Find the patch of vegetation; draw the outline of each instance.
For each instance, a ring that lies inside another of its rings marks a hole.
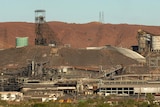
[[[58,102],[51,102],[53,101],[47,102],[43,102],[45,103],[39,102],[32,100],[25,102],[16,103],[12,102],[0,101],[0,106],[5,107],[157,107],[159,106],[153,103],[149,104],[148,102],[139,102],[135,100],[131,99],[128,98],[119,100],[119,103],[116,103],[115,99],[113,99],[110,97],[98,97],[94,98],[90,98],[86,100],[82,100],[74,102],[66,103],[68,102],[61,103],[57,101]],[[150,102],[152,102],[154,98],[153,99],[152,95],[149,95],[145,98]],[[113,101],[113,103],[109,103],[108,101]]]

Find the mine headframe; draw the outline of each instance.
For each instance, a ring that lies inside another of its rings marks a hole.
[[[35,45],[45,45],[46,43],[46,38],[43,37],[42,28],[42,27],[45,22],[45,10],[35,10],[35,30],[36,36],[35,41]]]
[[[55,33],[54,33],[46,22],[45,17],[45,10],[35,10],[35,30],[36,36],[35,41],[35,45],[51,45],[49,44],[55,45],[58,43],[56,42],[57,40]]]

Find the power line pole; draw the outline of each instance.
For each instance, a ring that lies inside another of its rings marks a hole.
[[[103,24],[104,22],[104,13],[105,12],[101,11],[99,13],[99,22]]]

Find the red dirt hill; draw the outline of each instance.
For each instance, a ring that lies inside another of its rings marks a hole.
[[[57,22],[48,22],[48,24],[52,30],[56,33],[57,38],[64,44],[70,44],[71,46],[72,47],[77,48],[81,48],[91,46],[95,46],[110,45],[126,47],[128,48],[133,45],[137,45],[137,40],[136,38],[138,29],[142,29],[146,31],[150,32],[154,34],[160,34],[160,27],[156,26],[146,26],[138,25],[118,24],[103,24],[96,22],[89,23],[85,24],[80,24]],[[29,37],[29,45],[34,45],[35,33],[35,27],[34,23],[18,22],[8,22],[4,23],[0,23],[0,48],[6,48],[15,47],[15,38],[18,37]]]

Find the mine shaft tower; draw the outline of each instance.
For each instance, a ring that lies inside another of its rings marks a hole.
[[[35,30],[36,36],[35,41],[35,45],[50,45],[54,46],[52,45],[56,46],[59,42],[59,41],[56,37],[56,35],[52,30],[47,23],[45,19],[46,17],[45,18],[46,11],[44,10],[35,10]]]
[[[42,27],[45,22],[45,10],[35,10],[35,28],[36,36],[35,41],[35,45],[46,45],[47,43],[46,39],[47,38],[43,37]]]

